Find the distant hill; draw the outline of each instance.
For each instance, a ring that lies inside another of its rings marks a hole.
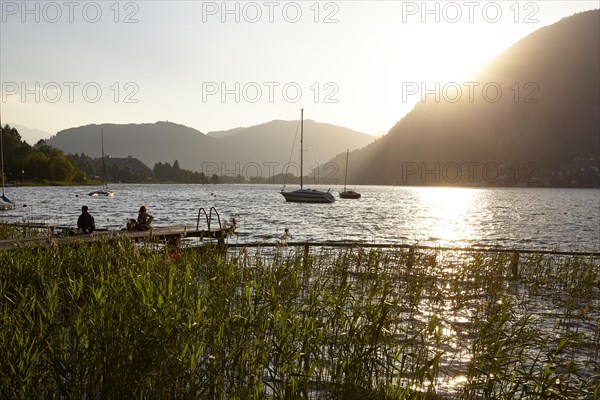
[[[225,131],[218,131],[210,132],[206,135],[222,140],[243,150],[251,156],[251,160],[259,163],[270,162],[282,166],[290,163],[299,163],[300,158],[300,144],[299,121],[274,120],[270,122],[245,128],[237,128]],[[372,142],[375,138],[369,135],[346,128],[330,124],[317,122],[309,119],[304,119],[304,160],[307,167],[322,165],[339,153],[348,148],[352,150],[361,148]],[[309,173],[307,168],[304,173]],[[275,172],[283,172],[279,169]]]
[[[192,128],[169,122],[157,122],[153,124],[113,124],[89,125],[62,130],[46,142],[70,154],[83,153],[93,158],[101,156],[101,129],[103,129],[105,154],[112,157],[125,157],[132,156],[138,158],[151,168],[158,162],[168,162],[172,164],[177,159],[181,168],[193,171],[203,172],[209,176],[214,174],[234,177],[240,175],[249,178],[256,177],[260,171],[265,178],[281,172],[292,156],[291,163],[299,163],[299,130],[293,153],[292,148],[299,121],[273,121],[261,125],[218,132],[211,132],[208,136]],[[335,155],[347,148],[355,149],[364,146],[374,139],[371,136],[338,126],[306,120],[304,124],[305,140],[305,160],[307,167],[323,164]],[[295,173],[295,169],[291,168],[288,172]]]
[[[216,168],[214,163],[220,164],[223,160],[244,159],[243,153],[226,143],[208,136],[192,128],[169,122],[157,122],[142,124],[116,124],[88,125],[61,131],[47,141],[47,143],[62,150],[66,153],[83,153],[94,158],[101,157],[101,128],[104,132],[104,146],[105,154],[112,157],[123,158],[130,156],[138,158],[151,168],[158,162],[167,162],[172,163],[177,159],[182,168],[201,172],[203,168]]]
[[[52,134],[38,129],[34,129],[23,126],[18,124],[8,123],[11,127],[16,128],[21,136],[22,140],[26,141],[30,145],[35,145],[38,141],[43,139],[47,139],[52,136]]]
[[[540,29],[518,42],[495,59],[477,76],[469,80],[476,83],[471,96],[468,87],[462,87],[462,97],[451,90],[440,94],[439,102],[430,94],[387,133],[364,149],[350,154],[349,182],[366,184],[445,185],[535,185],[558,186],[597,186],[600,145],[600,11],[596,10],[577,14]],[[342,166],[346,155],[339,155],[334,161]],[[342,168],[336,179],[344,176]]]

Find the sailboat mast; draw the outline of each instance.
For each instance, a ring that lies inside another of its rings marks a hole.
[[[344,191],[346,191],[347,178],[348,166],[349,149],[347,149],[346,165],[345,170],[345,176],[344,187]]]
[[[4,191],[5,181],[4,173],[3,152],[3,131],[2,126],[0,120],[0,160],[2,179],[2,197],[4,197]]]
[[[103,185],[106,190],[107,188],[106,180],[105,163],[104,147],[103,134],[103,128],[101,128],[101,142],[102,162],[102,167],[103,181]]]
[[[303,109],[301,109],[301,148],[300,153],[301,151],[300,158],[300,188],[302,191],[303,187]]]

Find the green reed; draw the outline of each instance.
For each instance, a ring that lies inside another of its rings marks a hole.
[[[29,224],[25,221],[21,224],[15,225],[3,223],[0,223],[0,240],[15,239],[21,239],[39,237],[46,237],[51,234],[50,228],[42,227],[37,224]]]
[[[245,399],[249,398],[502,399],[584,399],[599,395],[600,300],[598,259],[581,257],[521,256],[516,271],[512,255],[456,252],[348,249],[336,250],[322,248],[308,252],[287,248],[223,253],[219,248],[184,249],[181,259],[170,258],[168,250],[141,246],[125,240],[76,245],[60,245],[0,252],[0,397],[21,399],[64,398]]]

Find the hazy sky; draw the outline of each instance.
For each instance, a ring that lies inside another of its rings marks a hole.
[[[0,43],[1,123],[10,122],[54,133],[61,129],[93,123],[139,123],[166,120],[183,124],[205,132],[253,125],[276,119],[298,119],[300,107],[305,109],[305,118],[337,124],[371,134],[386,132],[411,109],[421,96],[409,93],[408,88],[434,88],[437,83],[469,81],[477,69],[527,34],[577,12],[598,8],[599,1],[415,1],[297,1],[218,2],[106,1],[89,2],[71,1],[1,1]]]

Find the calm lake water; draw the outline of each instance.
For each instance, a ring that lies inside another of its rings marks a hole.
[[[17,209],[0,214],[0,222],[44,222],[64,226],[74,226],[82,205],[88,205],[98,227],[123,228],[127,218],[135,218],[140,205],[146,205],[155,219],[154,225],[195,224],[199,208],[216,207],[223,221],[236,217],[238,227],[235,242],[273,241],[282,236],[285,228],[289,228],[291,241],[332,241],[351,240],[384,243],[472,246],[530,249],[551,249],[600,252],[600,189],[467,188],[436,188],[365,186],[354,188],[363,194],[360,200],[339,199],[333,204],[307,204],[287,203],[279,193],[281,187],[277,185],[214,185],[116,184],[110,187],[117,193],[113,198],[90,197],[86,194],[96,187],[9,187],[5,193],[17,203]],[[336,197],[338,188],[332,188]]]

